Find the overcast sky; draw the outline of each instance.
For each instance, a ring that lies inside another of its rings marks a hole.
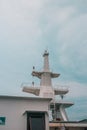
[[[50,67],[52,71],[57,72],[61,74],[59,78],[52,81],[55,84],[64,84],[69,86],[70,92],[66,98],[68,99],[72,99],[72,101],[76,101],[82,103],[82,107],[84,104],[85,111],[87,107],[87,100],[87,43],[87,0],[30,0],[0,0],[0,95],[22,95],[21,89],[22,91],[21,84],[28,82],[31,84],[33,80],[39,84],[39,80],[32,77],[31,74],[32,70],[32,66],[35,66],[36,70],[41,70],[43,66],[43,59],[42,55],[46,48],[49,52]],[[85,100],[83,105],[83,99]],[[82,109],[79,110],[83,112]],[[84,117],[87,118],[87,115]]]

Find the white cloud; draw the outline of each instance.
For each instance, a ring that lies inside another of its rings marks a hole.
[[[43,15],[44,19],[46,22],[43,30],[45,33],[49,33],[50,31],[50,30],[59,28],[64,26],[67,22],[68,21],[70,20],[77,11],[75,7],[71,6],[64,7],[54,6],[49,7],[51,6],[47,6],[44,10]]]
[[[68,97],[75,98],[79,97],[77,98],[86,97],[87,95],[87,84],[82,84],[78,82],[68,82],[68,84],[67,82],[68,86],[70,86],[68,95],[66,96]]]
[[[1,22],[0,21],[1,26],[1,30],[2,30],[1,34],[8,36],[6,37],[11,37],[16,39],[21,36],[23,37],[21,38],[25,37],[27,38],[26,36],[30,37],[30,41],[34,38],[40,37],[41,33],[41,30],[38,24],[39,14],[40,16],[40,10],[42,6],[43,1],[38,0],[34,1],[36,0],[31,1],[25,0],[20,1],[20,0],[13,1],[7,0],[9,1],[4,0],[0,2],[2,3],[1,4],[0,6],[1,6],[0,10]],[[10,35],[12,36],[9,36]]]
[[[58,81],[60,82],[56,81],[53,86],[56,87],[54,86],[61,88],[59,87],[63,88],[67,88],[69,91],[65,96],[65,98],[69,99],[70,98],[79,98],[86,97],[87,95],[87,84],[77,82],[68,80],[65,81],[61,80],[63,81]]]
[[[70,68],[72,72],[72,69],[74,73],[79,76],[87,76],[87,72],[86,68],[87,64],[87,42],[86,44],[87,40],[87,14],[84,14],[79,16],[76,18],[72,18],[74,19],[70,21],[64,26],[66,27],[62,26],[64,27],[58,32],[57,39],[58,45],[57,43],[56,48],[60,47],[59,51],[57,48],[56,51],[60,55],[59,60],[60,64],[66,68],[70,70]]]
[[[85,33],[85,36],[87,32],[86,28],[87,30],[87,23],[86,25],[87,21],[87,14],[81,14],[83,15],[78,15],[78,16],[72,19],[68,22],[67,23],[64,27],[63,25],[63,29],[62,27],[59,33],[59,37],[61,41],[62,40],[63,43],[70,42],[71,41],[71,43],[68,43],[67,44],[70,44],[71,46],[72,42],[71,40],[73,40],[74,41],[75,39],[75,41],[79,38],[80,38],[79,41],[81,38],[85,38],[81,36],[84,36]],[[74,44],[80,44],[78,43],[73,43]],[[87,39],[83,39],[86,40],[87,40]]]
[[[2,44],[0,44],[1,52],[0,51],[1,55],[0,54],[1,60],[3,56],[3,59],[2,63],[4,62],[6,63],[5,66],[8,66],[12,69],[10,66],[12,66],[12,63],[18,64],[23,62],[23,60],[27,62],[28,62],[28,58],[30,60],[31,58],[31,63],[33,59],[33,61],[37,61],[39,53],[40,53],[40,48],[42,47],[42,43],[40,42],[40,38],[42,34],[42,31],[39,25],[39,16],[41,12],[40,11],[43,5],[43,1],[37,0],[17,0],[13,1],[9,0],[1,0],[0,7],[0,14],[1,18],[0,23],[0,35],[1,35],[0,39],[0,43],[4,43]],[[7,58],[9,62],[7,65]],[[34,59],[35,55],[37,57]],[[32,59],[31,57],[32,55]]]
[[[72,18],[75,13],[77,13],[77,11],[75,7],[71,6],[67,7],[61,8],[58,10],[58,16],[59,16],[57,20],[57,23],[59,20],[60,25],[63,24],[64,24]]]

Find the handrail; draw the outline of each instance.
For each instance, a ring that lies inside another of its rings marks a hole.
[[[52,88],[56,90],[69,90],[69,86],[64,85],[66,86],[62,85],[53,85]],[[21,87],[27,86],[25,87],[39,87],[37,88],[43,87],[39,85],[35,85],[32,81],[32,84],[28,82],[25,83],[23,83],[22,82]],[[47,86],[46,85],[46,87],[47,87]]]

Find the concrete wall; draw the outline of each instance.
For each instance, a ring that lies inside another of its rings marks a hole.
[[[23,113],[26,111],[47,111],[48,113],[48,108],[49,100],[40,99],[24,98],[7,97],[0,97],[0,117],[4,116],[5,118],[6,116],[6,120],[5,125],[0,125],[0,130],[27,130],[27,115]],[[46,120],[46,130],[49,130],[48,116],[49,115],[45,114]]]

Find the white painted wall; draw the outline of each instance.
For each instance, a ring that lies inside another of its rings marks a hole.
[[[5,125],[0,125],[0,130],[27,130],[27,115],[23,113],[26,111],[47,111],[48,113],[48,105],[50,100],[48,99],[40,99],[20,97],[8,97],[0,96],[0,117],[2,116],[6,117],[6,121]],[[46,130],[49,130],[48,114],[45,115],[46,119]]]

